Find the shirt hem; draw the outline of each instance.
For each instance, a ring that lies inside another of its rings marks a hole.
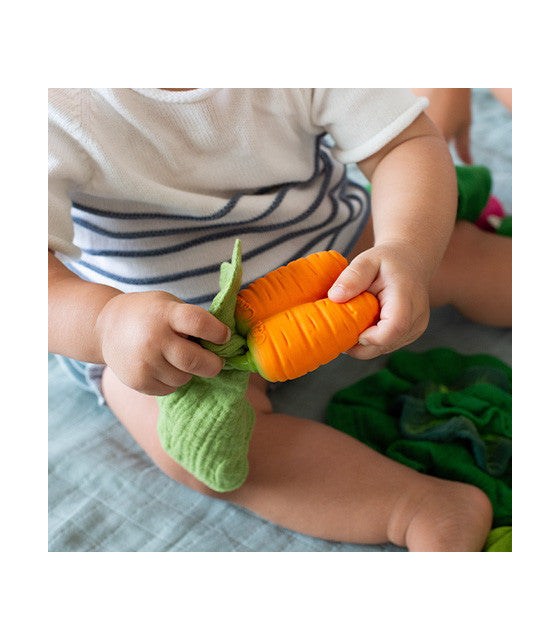
[[[408,127],[429,105],[427,98],[418,98],[413,105],[381,131],[358,147],[353,149],[341,151],[335,148],[331,150],[334,157],[339,161],[345,164],[361,162],[381,149],[389,142]]]
[[[132,88],[131,90],[143,96],[160,102],[177,103],[193,103],[205,100],[215,94],[220,88],[203,88],[186,91],[167,91],[163,89],[153,88]]]

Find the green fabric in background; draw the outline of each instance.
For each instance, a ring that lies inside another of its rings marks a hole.
[[[496,230],[496,233],[508,237],[512,237],[512,216],[506,216],[501,220],[500,224]]]
[[[354,437],[383,454],[418,471],[437,477],[473,484],[485,492],[492,503],[494,514],[493,527],[510,526],[512,519],[511,443],[512,435],[511,384],[511,367],[491,355],[463,355],[450,349],[440,348],[421,353],[401,350],[389,357],[386,368],[336,393],[328,404],[326,420],[328,424]]]
[[[457,165],[455,168],[457,177],[458,195],[457,220],[464,220],[474,223],[478,220],[490,197],[492,186],[492,179],[490,171],[484,165]],[[499,226],[495,230],[496,233],[503,236],[512,237],[512,216],[505,216],[500,222]]]
[[[491,173],[487,167],[480,165],[458,165],[455,167],[457,178],[458,196],[457,219],[469,221],[474,223],[479,217],[487,203],[491,194],[492,182]]]
[[[504,526],[502,527],[498,527],[492,530],[489,535],[485,544],[484,551],[489,552],[512,552],[512,526]]]

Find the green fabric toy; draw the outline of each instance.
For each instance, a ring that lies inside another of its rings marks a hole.
[[[327,407],[327,423],[365,443],[386,456],[426,474],[476,485],[486,493],[492,504],[494,512],[493,527],[510,526],[512,521],[511,441],[512,435],[511,386],[511,367],[490,355],[463,355],[449,349],[439,348],[421,354],[402,350],[391,355],[385,369],[336,393]]]
[[[250,372],[225,369],[213,378],[193,377],[189,382],[170,395],[158,398],[159,407],[158,432],[162,446],[169,455],[197,478],[215,491],[221,492],[235,490],[245,481],[248,471],[247,453],[255,418],[254,410],[245,396]],[[208,310],[231,329],[232,337],[226,345],[217,345],[202,340],[201,345],[224,358],[236,357],[245,351],[246,340],[236,332],[234,314],[237,295],[241,285],[242,271],[240,241],[236,240],[231,263],[222,262],[220,274],[220,290]]]
[[[491,191],[492,183],[490,171],[485,166],[479,165],[455,166],[457,178],[458,196],[457,219],[469,221],[475,223],[478,219],[489,199]]]
[[[504,526],[491,530],[486,542],[484,549],[484,551],[491,552],[512,552],[512,526]]]
[[[481,228],[508,237],[512,237],[512,216],[506,216],[501,204],[491,193],[492,181],[490,171],[482,165],[455,166],[457,178],[458,197],[457,220],[465,220],[476,224]],[[492,217],[496,220],[489,224],[489,217],[494,213],[500,214]]]
[[[512,237],[512,216],[507,216],[502,218],[498,225],[496,229],[496,233],[508,237]]]

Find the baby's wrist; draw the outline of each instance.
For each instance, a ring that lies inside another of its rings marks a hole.
[[[430,260],[423,251],[419,249],[412,243],[408,241],[387,239],[376,243],[374,249],[390,260],[398,260],[404,266],[408,267],[408,270],[415,275],[418,280],[427,286],[431,279],[436,266],[434,260]]]
[[[104,344],[107,338],[111,333],[111,327],[114,322],[114,317],[118,310],[122,297],[128,295],[121,292],[117,292],[106,299],[99,312],[94,327],[94,339],[100,362],[107,364],[104,354]]]

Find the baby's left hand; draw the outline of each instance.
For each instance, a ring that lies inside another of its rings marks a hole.
[[[369,291],[378,298],[380,305],[380,318],[377,324],[365,330],[359,337],[359,343],[345,353],[359,359],[370,359],[385,353],[394,351],[416,340],[426,330],[429,320],[428,275],[421,258],[410,247],[398,242],[384,242],[358,255],[340,275],[329,291],[329,298],[334,302],[344,302],[364,291]]]

